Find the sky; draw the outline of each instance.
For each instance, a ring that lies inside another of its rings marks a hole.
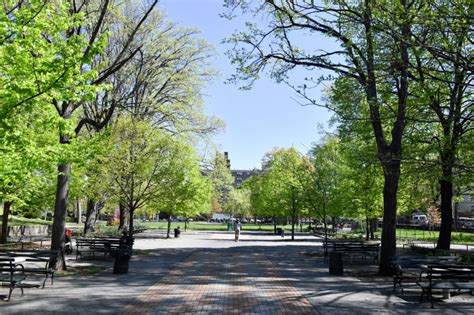
[[[226,9],[222,6],[223,0],[162,0],[160,7],[166,11],[169,18],[177,22],[182,26],[195,27],[201,31],[200,37],[206,40],[216,47],[218,55],[213,65],[220,73],[219,78],[209,86],[205,92],[206,114],[217,116],[225,122],[226,126],[224,131],[212,138],[220,152],[228,151],[232,169],[247,169],[260,168],[261,160],[265,153],[277,148],[295,146],[303,155],[308,152],[312,144],[318,141],[320,135],[318,125],[322,123],[327,130],[327,122],[331,115],[328,111],[322,108],[313,106],[302,106],[297,103],[297,96],[288,86],[276,83],[263,74],[250,91],[239,90],[237,85],[223,83],[235,72],[235,68],[224,54],[231,46],[220,43],[223,39],[228,37],[236,30],[243,30],[242,21],[229,21],[218,16]],[[316,99],[320,101],[317,94]]]

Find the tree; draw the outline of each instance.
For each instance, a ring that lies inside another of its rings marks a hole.
[[[250,192],[247,188],[239,187],[231,190],[228,196],[228,199],[226,203],[225,210],[226,212],[231,214],[234,217],[238,217],[245,218],[249,217],[251,212],[250,201]]]
[[[453,204],[453,195],[456,178],[461,167],[459,153],[462,142],[472,136],[473,106],[473,87],[472,83],[474,78],[472,56],[474,52],[472,43],[474,18],[472,14],[474,5],[471,1],[455,0],[448,3],[433,1],[427,1],[424,6],[423,19],[419,20],[420,25],[414,33],[415,42],[412,46],[414,60],[412,65],[414,78],[417,82],[419,87],[417,96],[425,105],[420,108],[418,121],[428,132],[426,141],[437,150],[441,174],[439,180],[441,200],[441,225],[437,248],[442,249],[449,249],[451,241]],[[435,128],[428,126],[434,122],[438,124]]]
[[[161,182],[162,188],[159,194],[153,202],[153,209],[160,210],[166,212],[169,216],[189,218],[201,214],[209,213],[211,209],[211,202],[212,186],[208,178],[201,174],[199,163],[192,147],[183,141],[176,141],[175,145],[177,150],[172,159],[167,163],[171,163],[169,167],[170,172],[163,177]],[[171,221],[168,219],[168,224],[167,237],[170,238]]]
[[[369,1],[339,1],[319,5],[313,1],[259,1],[256,11],[266,15],[267,27],[248,22],[249,31],[236,34],[228,41],[244,48],[236,47],[229,52],[232,60],[237,66],[238,72],[232,79],[254,81],[262,71],[269,67],[271,76],[280,82],[288,82],[290,71],[298,66],[310,71],[314,69],[324,69],[341,76],[353,79],[364,93],[364,100],[369,108],[369,117],[377,147],[377,154],[384,173],[384,219],[382,235],[382,249],[379,269],[381,273],[391,273],[389,258],[395,254],[395,232],[397,201],[397,193],[402,153],[402,138],[405,127],[409,90],[408,76],[410,31],[413,17],[413,6],[417,2],[402,0],[398,3]],[[318,33],[339,43],[340,47],[330,50],[298,45],[301,41],[294,40],[300,33],[313,34]],[[291,83],[296,92],[311,104],[318,104],[311,96],[312,84],[320,81],[311,75],[301,87]],[[238,6],[244,11],[255,10],[255,6],[248,1],[227,0],[226,5],[234,11]]]
[[[67,40],[61,36],[71,27],[82,25],[83,21],[79,16],[70,17],[67,3],[33,0],[28,2],[22,1],[5,1],[0,12],[0,96],[2,100],[0,110],[0,137],[2,141],[2,194],[1,198],[6,204],[3,227],[4,231],[2,238],[6,238],[8,210],[13,202],[20,210],[35,192],[43,191],[39,188],[52,173],[48,164],[57,161],[59,156],[67,155],[66,151],[57,150],[50,140],[57,135],[50,130],[62,125],[60,120],[56,119],[53,109],[47,106],[49,100],[56,95],[67,95],[76,91],[77,83],[85,78],[76,74],[77,57],[76,53],[85,47],[81,34],[72,34]]]
[[[136,35],[136,42],[141,43],[138,52],[132,56],[128,62],[103,81],[111,87],[91,101],[84,103],[82,107],[84,118],[81,122],[87,131],[86,137],[96,132],[96,125],[85,123],[104,121],[111,116],[108,124],[112,124],[123,115],[130,115],[139,120],[144,119],[152,122],[154,127],[172,135],[200,140],[207,137],[220,128],[221,122],[215,118],[209,118],[203,113],[201,89],[214,78],[214,71],[210,69],[207,61],[214,53],[206,41],[195,38],[197,31],[181,27],[167,20],[163,12],[155,10],[149,14],[142,28]],[[98,67],[102,64],[108,65],[116,59],[128,34],[121,32],[115,32],[110,35],[102,58],[97,61]],[[116,27],[124,29],[133,29],[137,23],[137,16],[134,12],[135,6],[124,8]],[[96,195],[89,195],[86,222],[93,221],[99,205],[104,201]],[[126,228],[127,212],[124,205],[119,205],[120,213],[120,229]],[[91,173],[89,177],[95,177]]]
[[[234,179],[230,171],[230,166],[225,155],[217,151],[214,158],[209,167],[205,171],[205,172],[213,186],[213,211],[222,211],[225,207],[228,197],[229,193],[232,189],[232,184],[234,183]]]
[[[294,240],[295,230],[295,224],[298,218],[302,216],[306,213],[306,208],[303,188],[299,178],[303,173],[303,159],[300,153],[293,147],[288,149],[278,149],[274,150],[267,155],[267,159],[264,163],[263,167],[265,176],[271,177],[271,182],[273,195],[271,197],[278,201],[280,207],[287,216],[291,217],[292,227],[292,240]]]
[[[104,89],[103,84],[108,77],[123,67],[138,52],[141,45],[136,34],[141,30],[144,23],[157,4],[156,0],[147,5],[133,26],[129,28],[113,27],[116,17],[113,13],[117,12],[131,3],[116,4],[108,0],[99,3],[86,1],[72,2],[68,12],[72,21],[78,16],[84,16],[85,25],[75,23],[65,31],[61,33],[62,39],[67,42],[81,34],[80,38],[84,44],[79,51],[74,51],[74,59],[76,63],[72,71],[80,78],[76,82],[78,89],[69,94],[53,95],[52,103],[63,126],[60,130],[59,143],[68,147],[72,138],[80,132],[84,125],[91,125],[97,132],[105,127],[113,114],[114,106],[106,109],[106,113],[101,121],[92,120],[88,117],[75,117],[80,111],[85,102],[97,97],[99,91]],[[64,248],[64,229],[68,203],[69,185],[71,173],[71,163],[69,159],[63,159],[58,165],[57,187],[52,235],[51,250],[57,250],[61,253],[57,258],[52,260],[52,266],[59,270],[65,268],[63,256]],[[105,64],[100,62],[104,46],[106,46],[109,30],[125,34],[120,44],[116,46],[117,54]],[[77,119],[77,125],[74,125]]]
[[[335,224],[336,218],[340,218],[343,214],[348,212],[347,210],[351,197],[349,194],[350,188],[344,176],[344,162],[342,158],[340,140],[336,137],[327,136],[321,144],[313,146],[305,160],[305,175],[302,179],[305,192],[305,197],[311,210],[311,214],[320,218],[323,222],[325,230],[325,237],[327,241],[327,218],[331,216],[333,229],[335,228]]]
[[[179,148],[173,139],[162,132],[153,128],[150,122],[137,120],[132,118],[122,118],[112,128],[108,147],[109,154],[101,163],[106,172],[105,176],[113,188],[114,199],[125,208],[129,218],[129,231],[133,234],[133,217],[136,210],[144,207],[154,201],[161,195],[167,180],[173,172],[173,159],[178,158]]]
[[[268,169],[261,170],[263,171],[253,175],[242,184],[250,190],[250,206],[252,210],[252,214],[257,217],[264,217],[266,218],[271,217],[274,225],[274,233],[277,234],[276,230],[277,220],[283,217],[285,212],[282,201],[277,198],[277,190],[279,187],[278,179],[273,177]]]

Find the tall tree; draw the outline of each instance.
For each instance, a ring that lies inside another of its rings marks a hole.
[[[379,269],[381,273],[391,273],[389,258],[395,254],[395,232],[398,184],[402,154],[402,138],[405,127],[409,90],[408,77],[410,32],[414,9],[417,1],[402,0],[396,3],[385,1],[378,2],[370,0],[326,2],[319,4],[313,1],[259,1],[257,5],[248,1],[229,0],[225,2],[233,14],[238,6],[245,11],[253,10],[266,15],[267,26],[248,23],[249,31],[236,34],[228,41],[244,48],[237,47],[229,52],[232,60],[238,67],[238,72],[232,79],[237,80],[255,80],[261,72],[268,68],[272,77],[281,82],[290,81],[289,71],[299,66],[310,71],[314,69],[325,69],[339,75],[351,78],[359,84],[369,109],[369,117],[377,147],[377,154],[384,173],[384,219],[382,235],[382,249]],[[330,50],[307,45],[297,40],[298,35],[315,34],[315,32],[336,42],[341,46]],[[308,81],[299,87],[295,84],[291,84],[299,94],[313,104],[318,104],[310,95],[314,82],[320,82],[310,72]]]
[[[112,1],[106,0],[100,2],[86,1],[72,2],[69,7],[70,19],[74,20],[77,16],[83,16],[86,24],[74,24],[61,34],[66,41],[80,34],[86,44],[84,48],[75,54],[75,59],[80,61],[74,66],[74,71],[80,74],[83,80],[80,85],[81,91],[67,95],[58,95],[52,98],[52,103],[64,125],[60,130],[59,143],[66,146],[71,143],[71,138],[79,133],[84,125],[92,125],[96,131],[102,129],[111,117],[115,108],[112,103],[112,107],[105,109],[108,113],[99,121],[91,120],[89,116],[75,117],[79,112],[85,101],[93,99],[103,88],[103,84],[107,78],[127,64],[133,56],[137,54],[142,44],[139,42],[137,34],[142,28],[144,23],[157,4],[158,0],[153,1],[142,9],[140,3],[135,3],[140,13],[134,25],[126,28],[115,27],[115,13],[133,2],[116,3]],[[52,264],[58,271],[66,267],[63,258],[64,246],[64,230],[68,203],[69,185],[71,173],[71,163],[69,159],[64,159],[59,163],[58,168],[57,186],[51,247],[61,253],[57,258],[52,260]],[[122,41],[116,46],[117,52],[113,59],[107,59],[105,65],[101,62],[103,49],[106,45],[109,32],[116,32],[125,34]]]
[[[165,212],[170,216],[187,218],[211,212],[211,202],[212,186],[208,178],[204,176],[201,172],[197,158],[192,147],[183,141],[176,141],[175,144],[177,152],[169,162],[169,172],[166,177],[162,177],[162,188],[159,194],[153,202],[153,208],[157,210],[161,210]],[[171,220],[168,220],[168,227],[167,236],[170,237]]]
[[[472,124],[473,120],[473,83],[474,77],[472,56],[474,52],[473,48],[474,24],[474,5],[471,1],[456,0],[448,2],[426,1],[423,8],[423,19],[419,20],[420,27],[414,30],[415,43],[410,47],[413,51],[413,74],[419,86],[417,97],[426,106],[420,107],[418,122],[428,130],[427,139],[438,152],[441,175],[439,180],[441,199],[441,225],[437,248],[442,249],[449,249],[451,241],[454,184],[460,168],[459,150],[462,144],[473,132]],[[439,125],[434,128],[428,126],[434,122]]]
[[[234,179],[230,171],[230,166],[228,163],[226,156],[222,153],[216,152],[213,160],[207,167],[205,171],[211,182],[213,186],[213,211],[222,211],[225,207],[227,201],[228,195],[232,189],[232,184],[234,183]]]
[[[311,149],[305,162],[305,176],[301,177],[303,182],[303,187],[305,190],[305,197],[311,209],[310,213],[322,219],[325,229],[325,237],[327,240],[327,219],[332,218],[334,228],[335,219],[340,218],[344,213],[348,213],[347,208],[349,199],[351,200],[349,193],[350,188],[344,176],[344,169],[346,167],[342,157],[342,147],[338,138],[333,136],[326,136],[324,140],[321,144],[315,146]]]
[[[174,139],[163,132],[153,128],[150,122],[129,118],[122,118],[112,128],[109,146],[109,153],[102,163],[108,179],[113,188],[115,199],[118,203],[124,206],[128,214],[129,220],[129,232],[133,233],[133,217],[136,210],[144,207],[159,198],[166,186],[166,182],[171,180],[174,174],[174,159],[182,159],[180,147]]]
[[[274,195],[270,197],[278,200],[281,207],[287,217],[291,217],[292,229],[292,240],[294,240],[295,234],[295,224],[301,216],[305,215],[307,211],[304,195],[304,189],[299,178],[303,175],[304,169],[303,162],[303,158],[299,152],[293,147],[288,149],[277,149],[269,153],[263,167],[266,172],[266,176],[268,176],[272,179],[273,191]]]

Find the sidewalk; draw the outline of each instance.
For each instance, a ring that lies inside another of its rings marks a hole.
[[[328,275],[328,267],[321,257],[304,255],[322,250],[315,237],[298,235],[296,243],[273,235],[247,234],[244,230],[240,243],[232,242],[233,232],[205,232],[183,233],[179,239],[157,239],[149,234],[136,240],[137,255],[132,256],[129,273],[125,275],[112,275],[112,261],[70,261],[70,266],[87,264],[102,265],[108,268],[92,276],[73,276],[57,277],[53,286],[48,286],[44,289],[25,289],[25,296],[21,296],[19,290],[14,290],[11,302],[0,301],[0,314],[188,314],[192,313],[209,314],[375,314],[383,313],[390,314],[474,314],[474,298],[468,294],[458,295],[447,301],[437,301],[435,310],[431,310],[429,302],[419,303],[419,292],[415,287],[403,296],[393,294],[391,279],[375,278],[336,277]],[[3,295],[8,288],[2,288]]]

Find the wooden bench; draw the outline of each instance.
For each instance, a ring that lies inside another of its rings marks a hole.
[[[397,283],[400,288],[403,296],[404,292],[402,283],[415,283],[418,281],[420,272],[423,267],[430,264],[441,264],[454,263],[459,262],[461,258],[457,256],[393,256],[390,260],[394,273],[392,277],[393,277],[393,291],[396,292]]]
[[[26,278],[23,265],[15,262],[15,258],[11,256],[7,253],[0,253],[0,281],[2,285],[7,284],[9,288],[9,292],[8,296],[6,300],[9,301],[12,293],[15,288],[18,287],[21,289],[21,294],[24,295],[23,288],[21,284]]]
[[[147,230],[146,226],[142,225],[141,225],[134,227],[133,232],[133,234],[141,233]]]
[[[90,256],[95,257],[96,254],[103,254],[105,260],[108,256],[112,256],[118,250],[119,246],[119,239],[111,238],[78,238],[74,241],[76,241],[76,260],[80,257]]]
[[[323,242],[323,246],[325,246],[327,251],[340,252],[345,255],[350,257],[350,262],[352,263],[353,258],[358,256],[364,258],[364,262],[367,257],[372,258],[375,264],[378,260],[380,247],[380,243],[367,243],[356,241],[332,241],[327,243]]]
[[[44,288],[46,282],[49,276],[51,279],[51,284],[54,284],[54,279],[55,269],[50,267],[50,262],[52,258],[58,256],[58,251],[46,250],[17,250],[13,251],[2,252],[8,255],[13,258],[21,261],[23,266],[23,270],[25,274],[35,274],[44,275],[41,287]]]
[[[450,290],[468,290],[472,295],[474,288],[474,265],[449,264],[434,264],[432,265],[428,265],[420,274],[417,284],[421,287],[422,291],[420,299],[420,303],[423,302],[423,298],[425,293],[430,300],[431,304],[431,308],[434,308],[433,290],[440,290],[447,295],[448,299]]]

